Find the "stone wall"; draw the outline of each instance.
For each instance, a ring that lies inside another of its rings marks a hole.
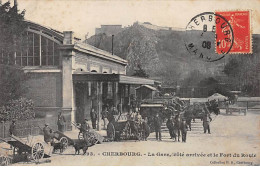
[[[61,109],[62,105],[62,93],[61,89],[62,89],[61,73],[60,72],[52,73],[28,73],[29,77],[26,83],[27,88],[28,88],[26,92],[25,97],[29,98],[33,100],[36,108],[35,110],[38,117],[48,117],[56,116],[55,113],[57,114],[57,112]]]

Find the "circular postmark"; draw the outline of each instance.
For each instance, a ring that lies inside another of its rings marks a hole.
[[[232,28],[229,22],[222,16],[218,14],[211,12],[204,12],[193,17],[186,27],[186,32],[184,40],[186,48],[190,54],[197,58],[201,59],[205,61],[210,62],[216,61],[222,59],[225,55],[229,53],[233,45],[234,40],[234,36]]]

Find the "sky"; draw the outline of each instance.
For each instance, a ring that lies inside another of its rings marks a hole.
[[[255,33],[260,34],[260,1],[250,0],[237,1],[233,0],[217,0],[219,1],[212,0],[208,1],[204,0],[197,1],[193,0],[176,1],[164,0],[166,1],[130,0],[127,1],[111,0],[35,0],[18,0],[18,7],[20,10],[25,9],[26,11],[25,19],[62,31],[74,31],[76,36],[83,39],[87,33],[91,36],[95,33],[95,28],[99,27],[103,24],[120,24],[124,26],[132,25],[135,21],[144,22],[149,22],[156,25],[161,26],[184,28],[193,17],[203,12],[242,10],[251,10],[252,18],[252,32]],[[6,2],[8,0],[2,0],[2,3]],[[10,0],[12,5],[14,0]]]

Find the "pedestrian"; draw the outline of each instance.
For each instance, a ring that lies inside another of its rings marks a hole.
[[[104,129],[108,128],[107,127],[108,116],[108,112],[109,113],[107,109],[107,106],[106,108],[105,106],[104,111],[102,111],[102,118],[104,125]]]
[[[10,136],[13,135],[15,135],[16,125],[16,121],[14,120],[12,120],[12,122],[10,126],[9,131]]]
[[[169,131],[170,137],[170,139],[173,139],[174,137],[174,125],[173,127],[174,123],[173,125],[173,120],[172,116],[170,116],[167,121],[166,124],[167,127]]]
[[[141,116],[139,111],[137,111],[136,114],[135,118],[135,122],[136,122],[138,126],[140,126],[142,122],[142,116]]]
[[[97,113],[94,108],[92,108],[90,113],[92,124],[92,128],[95,129],[96,129]]]
[[[58,117],[57,126],[58,124],[58,131],[62,132],[63,134],[64,131],[65,126],[64,128],[64,126],[66,122],[65,117],[63,116],[61,111],[60,110]]]
[[[111,111],[112,115],[118,115],[118,111],[115,106],[113,106]]]
[[[107,118],[109,122],[110,123],[114,123],[115,122],[115,118],[113,114],[112,110],[108,112],[108,114]]]
[[[176,137],[178,137],[178,143],[180,141],[181,131],[181,125],[182,119],[180,114],[177,114],[174,119],[174,126],[175,140],[176,142]]]
[[[137,112],[135,110],[131,113],[130,118],[132,121],[135,121],[137,114]]]
[[[46,123],[44,128],[43,129],[44,136],[44,140],[47,144],[52,142],[53,140],[53,134],[51,129],[50,128],[48,123]]]
[[[137,111],[136,113],[135,111],[131,113],[130,118],[130,122],[129,120],[130,124],[131,131],[138,140],[140,140],[140,138],[138,134],[138,121],[136,121],[140,118],[136,116],[138,116]]]
[[[204,133],[206,133],[208,129],[208,134],[211,134],[210,129],[210,123],[212,120],[211,116],[210,118],[210,113],[205,110],[204,109],[203,123]]]
[[[185,119],[184,118],[182,119],[181,128],[182,142],[186,142],[187,132],[188,127]]]
[[[143,122],[142,123],[143,135],[142,133],[143,139],[143,140],[147,141],[147,137],[149,136],[150,132],[150,128],[148,124],[148,118],[146,117],[142,120]]]
[[[162,141],[160,140],[162,140],[161,137],[161,130],[162,120],[160,116],[159,117],[159,113],[156,113],[155,117],[154,118],[154,124],[156,135],[156,140]]]
[[[88,119],[84,119],[84,122],[83,120],[80,127],[80,131],[79,136],[81,132],[83,135],[84,140],[89,140],[87,138],[90,127],[88,123]]]

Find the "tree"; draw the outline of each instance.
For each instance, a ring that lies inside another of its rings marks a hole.
[[[203,75],[201,74],[199,70],[196,70],[189,72],[188,76],[183,80],[183,86],[186,87],[192,87],[197,86],[200,81],[201,80],[203,79]]]
[[[231,58],[227,64],[226,64],[224,68],[224,72],[226,75],[236,77],[239,73],[240,69],[239,68],[239,61],[237,59],[233,58]]]
[[[243,93],[252,96],[259,96],[260,87],[259,84],[259,73],[260,73],[259,69],[260,63],[259,56],[256,54],[250,54],[252,55],[247,54],[249,55],[245,55],[239,56],[241,55],[235,55],[235,57],[231,58],[227,64],[225,65],[224,72],[229,78],[228,79],[231,84],[233,84],[232,89],[235,90],[242,90]]]
[[[14,58],[15,60],[14,54],[20,47],[23,43],[21,39],[22,39],[23,34],[26,30],[26,25],[24,22],[24,17],[25,11],[19,12],[16,6],[11,7],[9,2],[6,3],[0,6],[0,54],[4,56],[0,60],[0,106],[2,106],[13,100],[17,99],[22,96],[26,89],[23,82],[26,80],[26,76],[23,70],[19,66],[15,65]]]
[[[23,70],[21,68],[14,66],[4,65],[0,65],[0,78],[1,76],[0,85],[0,106],[2,106],[8,103],[9,101],[14,100],[19,98],[26,92],[27,88],[24,84],[26,84],[24,82],[26,81],[27,77]]]
[[[208,77],[210,78],[206,78],[200,81],[201,82],[197,85],[201,87],[207,88],[208,92],[208,96],[210,96],[215,93],[217,93],[221,94],[225,96],[229,96],[229,92],[228,92],[227,88],[226,88],[218,82],[219,81],[212,77]]]
[[[131,76],[135,76],[148,78],[149,76],[141,66],[139,63],[138,66],[137,64],[138,69],[136,69],[134,74]]]
[[[21,38],[26,29],[26,25],[24,21],[25,10],[19,13],[16,6],[12,7],[11,7],[9,2],[6,3],[0,6],[0,49],[5,51],[3,52],[10,55],[12,55],[23,42],[22,42]]]

